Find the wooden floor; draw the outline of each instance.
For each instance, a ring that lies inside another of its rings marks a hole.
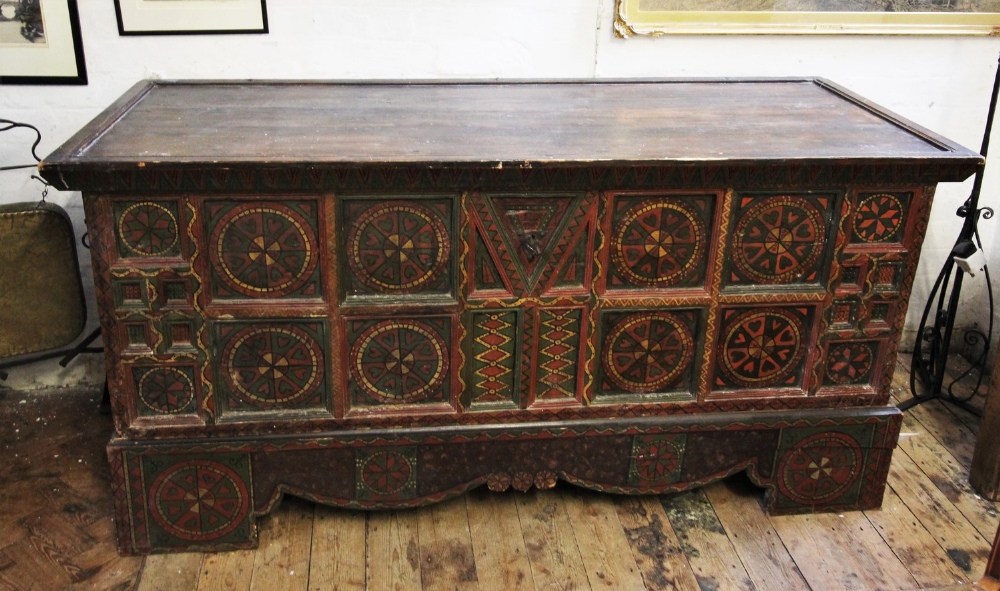
[[[934,401],[907,412],[882,511],[770,517],[760,509],[760,492],[741,475],[691,493],[660,497],[616,497],[560,486],[550,491],[494,494],[482,490],[427,509],[364,514],[332,509],[289,498],[261,523],[261,545],[257,551],[120,558],[114,552],[103,444],[111,427],[109,418],[98,413],[95,392],[29,395],[0,391],[0,590],[122,589],[177,590],[477,589],[482,590],[656,589],[725,590],[900,590],[938,588],[966,584],[981,576],[999,519],[997,505],[975,495],[966,483],[978,423],[972,416]],[[893,395],[906,398],[908,376],[900,364]]]

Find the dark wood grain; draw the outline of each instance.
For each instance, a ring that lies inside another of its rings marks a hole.
[[[339,163],[391,162],[402,163],[523,162],[546,163],[698,161],[909,158],[922,159],[961,158],[974,168],[977,156],[969,150],[940,141],[895,116],[892,122],[875,106],[857,101],[812,80],[719,82],[512,84],[350,84],[234,83],[213,85],[157,82],[109,126],[107,115],[91,133],[94,141],[79,141],[73,151],[54,154],[46,166],[72,162],[306,162]]]

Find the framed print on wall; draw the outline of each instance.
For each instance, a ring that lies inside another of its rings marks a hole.
[[[114,0],[120,35],[180,35],[203,34],[248,34],[268,32],[265,0]]]
[[[0,84],[62,84],[83,85],[88,84],[76,0],[0,0]]]
[[[679,34],[838,34],[995,35],[1000,25],[1000,3],[995,0],[616,0],[615,31],[617,36]]]

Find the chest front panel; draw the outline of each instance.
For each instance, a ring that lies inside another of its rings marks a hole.
[[[105,321],[110,331],[122,428],[155,434],[332,428],[353,424],[390,425],[408,421],[433,424],[542,420],[553,416],[598,417],[653,409],[666,414],[777,406],[788,408],[869,403],[884,398],[914,266],[913,256],[927,219],[928,188],[847,187],[772,190],[508,191],[473,190],[452,192],[106,196],[91,201],[93,231],[105,241],[97,253],[108,281]]]

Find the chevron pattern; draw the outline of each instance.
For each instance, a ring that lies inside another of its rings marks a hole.
[[[538,349],[537,399],[574,398],[576,391],[577,361],[580,339],[581,309],[565,309],[561,310],[541,310]]]
[[[513,311],[487,311],[474,315],[473,336],[472,391],[471,397],[473,406],[479,403],[493,403],[516,402],[517,394],[515,389],[516,367],[515,343],[517,328],[517,314]]]

